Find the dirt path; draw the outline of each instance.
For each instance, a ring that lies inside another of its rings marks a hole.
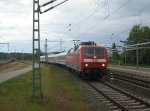
[[[32,71],[32,64],[31,66],[21,69],[13,71],[0,74],[0,83],[1,83],[12,78],[25,73],[31,71]]]

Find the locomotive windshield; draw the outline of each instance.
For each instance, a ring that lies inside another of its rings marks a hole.
[[[90,56],[94,55],[99,56],[103,56],[104,54],[104,48],[85,48],[84,51],[84,55],[89,55]]]

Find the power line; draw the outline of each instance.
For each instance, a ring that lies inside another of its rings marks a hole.
[[[115,11],[111,13],[111,15],[115,14],[117,12],[125,6],[129,4],[129,3],[133,1],[134,0],[128,0],[128,1],[116,10]]]
[[[99,11],[101,9],[96,9],[89,15],[85,18],[80,21],[79,22],[79,23],[75,24],[75,27],[74,25],[72,29],[71,26],[75,23],[76,23],[77,19],[81,17],[81,15],[85,14],[84,13],[88,8],[91,4],[92,1],[93,3],[93,0],[89,3],[90,4],[86,6],[74,19],[75,20],[71,20],[73,21],[69,23],[69,29],[67,29],[67,33],[69,31],[70,33],[73,28],[76,28],[76,26],[78,26],[82,24],[86,21],[86,19],[90,18],[90,16],[91,16],[95,13]],[[66,33],[66,28],[63,30],[65,30],[64,33]],[[113,0],[109,1],[111,2]],[[107,4],[106,3],[106,5],[107,5]],[[67,26],[67,28],[68,28],[68,27]],[[63,32],[62,31],[62,33],[63,33]],[[71,36],[71,35],[70,34],[70,36]]]
[[[91,2],[90,1],[89,5],[88,5],[76,16],[72,22],[71,21],[69,25],[72,24],[70,25],[74,24],[77,19],[87,10],[89,6],[90,4],[91,6]]]
[[[76,26],[80,25],[80,26],[93,15],[97,12],[101,10],[99,9],[96,10],[89,15],[84,19],[82,20],[77,24],[73,27],[74,29],[74,27],[77,28]],[[101,8],[101,9],[105,7],[107,5],[113,1],[114,0],[112,0],[110,1]],[[70,26],[76,21],[73,21],[73,23],[70,23],[69,26]],[[77,18],[81,16],[80,15],[78,16],[77,17]],[[68,30],[71,31],[71,29]],[[82,11],[81,13],[83,13]]]
[[[106,6],[110,4],[113,0],[109,1],[106,5],[105,3],[100,9],[95,10],[89,15],[85,18],[83,19],[77,24],[73,27],[72,26],[72,30],[74,28],[78,28],[79,25],[81,27],[84,22],[85,22],[92,16],[96,13],[98,12]],[[73,35],[75,34],[71,34],[71,36]]]
[[[41,6],[39,4],[39,0],[33,0],[33,41],[32,56],[33,56],[32,63],[33,64],[32,67],[33,70],[32,75],[32,95],[33,99],[37,97],[38,97],[41,103],[42,103],[43,96],[42,92],[41,71],[40,55],[41,50],[40,45],[40,14],[45,13],[54,8],[68,1],[69,0],[65,0],[61,2],[56,5],[49,8],[43,11],[41,11],[41,7],[45,7],[45,6],[50,4],[56,1],[57,0],[52,0],[46,3]],[[37,24],[37,28],[36,26]]]
[[[115,34],[112,35],[119,35],[124,33],[130,30],[132,28],[130,27],[122,31]],[[150,20],[150,18],[143,20],[146,21],[143,25],[147,24],[149,22],[146,22]],[[111,35],[104,37],[108,39],[105,39],[105,41],[109,39],[108,37],[109,37],[113,36]],[[114,38],[118,37],[116,36],[114,37],[112,38]],[[104,42],[103,40],[102,42]]]
[[[113,33],[113,35],[119,35],[124,33],[130,30],[132,28],[130,27],[116,34]],[[147,6],[141,9],[140,10],[140,11],[144,11],[145,9],[149,8],[149,3]],[[150,19],[150,18],[146,19],[143,21],[149,21]],[[110,35],[104,38],[112,37],[112,35]],[[149,22],[145,22],[143,25],[147,24]],[[113,38],[115,38],[114,36]]]
[[[88,32],[93,29],[98,25],[103,22],[111,16],[117,12],[121,9],[132,1],[133,0],[128,0],[127,2],[123,4],[123,5],[113,12],[107,17],[105,18],[100,22],[91,27],[87,30],[83,32],[84,33],[80,35],[82,35],[86,32]]]
[[[103,43],[109,39],[119,37],[117,35],[120,35],[130,30],[132,28],[130,27],[122,31],[115,34],[113,33],[113,36],[115,35],[115,36],[116,37],[112,37],[112,35],[107,36],[105,37],[106,39],[100,42],[100,43],[98,44]],[[150,18],[146,19],[143,21],[149,21],[150,19]],[[145,22],[143,25],[147,24],[148,23],[150,22]]]

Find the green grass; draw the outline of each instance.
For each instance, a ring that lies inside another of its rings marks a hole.
[[[29,66],[27,65],[32,65],[32,61],[24,61],[22,62],[23,64]]]
[[[94,111],[96,110],[95,106],[88,104],[85,100],[85,98],[81,91],[79,91],[75,84],[72,83],[65,74],[63,70],[64,69],[59,68],[55,66],[51,66],[45,67],[45,65],[42,69],[42,86],[44,97],[44,102],[42,105],[37,102],[32,102],[31,98],[32,92],[32,72],[30,72],[26,74],[13,79],[0,84],[0,111]]]

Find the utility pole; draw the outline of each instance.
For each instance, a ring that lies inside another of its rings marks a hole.
[[[125,55],[125,65],[126,67],[126,63],[127,59],[126,61],[127,57],[126,59],[127,53],[126,55],[127,51],[125,46],[125,53],[124,51]],[[127,44],[124,45],[127,46]]]
[[[47,38],[45,41],[45,62],[48,63],[48,58],[47,47],[48,47],[47,42]]]
[[[58,4],[47,9],[43,11],[41,11],[41,7],[44,7],[58,0],[52,0],[40,6],[39,4],[39,0],[33,0],[33,51],[32,49],[33,53],[33,58],[32,56],[33,62],[32,60],[33,64],[33,68],[32,81],[32,87],[33,91],[32,96],[34,99],[35,97],[40,98],[41,101],[43,97],[42,91],[41,80],[41,71],[40,56],[41,49],[40,48],[40,14],[41,14],[45,13],[54,8],[62,4],[67,1],[69,0],[64,0],[64,1]]]
[[[42,99],[42,95],[41,80],[41,71],[40,56],[40,18],[39,13],[40,15],[39,6],[39,0],[33,0],[33,56],[32,58],[33,62],[32,60],[33,64],[33,68],[32,83],[32,87],[33,91],[32,93],[32,97],[37,98],[35,97],[39,98],[39,96],[41,101]]]
[[[60,40],[60,52],[62,52],[62,37]]]
[[[124,64],[126,68],[127,62],[127,57],[126,59],[127,53],[126,55],[127,51],[126,47],[128,42],[129,41],[119,41],[123,43],[124,43],[124,48],[125,46],[124,51]]]
[[[9,57],[9,52],[10,54],[9,49],[9,45],[8,43],[8,48],[7,59],[12,59],[10,58]]]
[[[63,49],[62,44],[63,46],[63,42],[72,42],[70,41],[63,41],[61,37],[60,41],[50,41],[46,40],[48,41],[45,40],[45,43],[52,42],[59,42],[60,43],[60,47],[59,51],[62,52]],[[45,51],[46,53],[46,47],[44,43]],[[47,47],[48,48],[48,44]],[[58,45],[57,44],[57,46],[58,46]],[[56,46],[55,45],[55,47],[56,47]],[[47,49],[47,50],[48,50],[49,49]],[[46,55],[46,54],[45,53],[45,55]]]
[[[14,54],[15,52],[15,60],[16,58],[16,54],[17,56],[16,52],[16,48]]]
[[[138,48],[139,46],[137,44],[136,49],[136,65],[138,70],[139,66],[139,60],[138,62],[139,58],[138,55],[139,57],[139,52]]]
[[[23,48],[22,51],[22,62],[24,59],[23,52]]]

